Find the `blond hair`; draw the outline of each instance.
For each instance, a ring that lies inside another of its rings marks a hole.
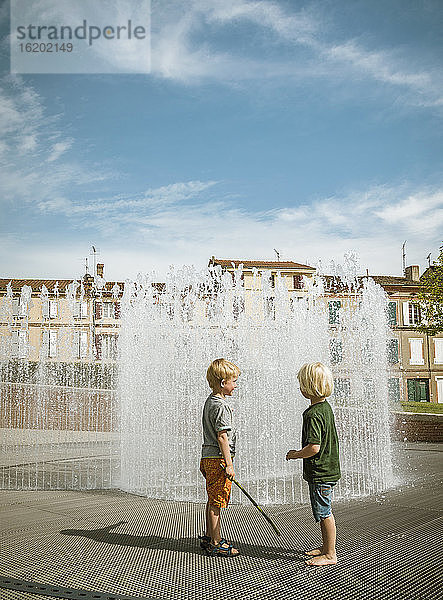
[[[297,375],[302,393],[311,398],[325,398],[331,395],[333,390],[333,378],[332,373],[327,366],[319,362],[307,363],[302,366]]]
[[[241,372],[239,368],[233,363],[223,358],[220,358],[213,361],[210,365],[207,371],[206,377],[209,384],[212,390],[221,385],[222,380],[227,380],[235,378],[239,376]]]

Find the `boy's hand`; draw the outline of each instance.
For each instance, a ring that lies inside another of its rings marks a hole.
[[[299,451],[295,450],[290,450],[286,455],[286,460],[297,459],[299,458]]]
[[[225,467],[225,472],[227,476],[231,481],[235,478],[235,474],[234,470],[233,465],[230,465]]]

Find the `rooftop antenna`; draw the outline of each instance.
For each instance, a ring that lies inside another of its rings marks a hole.
[[[426,258],[428,261],[428,266],[431,267],[431,254],[430,252]]]
[[[274,252],[275,252],[277,257],[277,261],[280,262],[280,254],[274,247]]]
[[[403,273],[405,272],[406,266],[406,255],[405,248],[407,240],[406,242],[405,240],[402,246],[402,261]]]
[[[88,259],[86,256],[85,261],[85,275],[89,275],[88,264]]]

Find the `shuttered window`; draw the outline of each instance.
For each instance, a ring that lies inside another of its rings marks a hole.
[[[388,323],[391,327],[397,324],[397,303],[393,301],[389,301],[387,309],[388,313]]]
[[[11,354],[13,358],[27,358],[28,354],[29,347],[28,338],[28,332],[19,330],[20,331],[12,331],[12,343]]]
[[[121,313],[121,304],[120,302],[116,302],[115,305],[114,314],[114,318],[116,319],[120,319]]]
[[[424,365],[423,346],[423,339],[419,338],[409,338],[410,354],[410,365]]]
[[[100,320],[102,318],[103,314],[103,303],[101,302],[96,302],[95,305],[95,318],[96,320]]]
[[[42,303],[42,314],[43,318],[48,319],[53,319],[57,318],[58,314],[58,305],[57,300],[44,300]]]
[[[363,383],[363,397],[366,402],[374,402],[375,400],[375,384],[373,379],[364,378]]]
[[[95,356],[96,360],[101,360],[102,354],[102,338],[101,334],[97,334],[96,333],[94,342],[95,346]]]
[[[388,381],[388,397],[390,402],[399,402],[401,398],[400,391],[400,379],[398,378],[389,378]]]
[[[339,324],[339,320],[341,304],[341,301],[330,301],[328,302],[329,314],[329,324]]]
[[[57,300],[50,300],[49,303],[49,316],[52,320],[53,319],[57,318],[58,314],[58,305]]]
[[[54,358],[57,356],[57,331],[50,331],[49,334],[49,357]]]
[[[43,331],[42,338],[42,348],[41,350],[44,357],[55,358],[57,355],[57,330],[47,330]]]
[[[302,289],[304,288],[303,275],[293,275],[293,287],[295,290]]]
[[[81,319],[86,318],[88,315],[88,303],[84,301],[76,301],[74,304],[74,312],[73,314],[74,318]]]
[[[334,398],[337,400],[346,400],[350,398],[351,388],[350,384],[350,380],[346,378],[337,378],[334,382]]]
[[[28,305],[26,301],[22,302],[20,298],[13,298],[12,301],[12,314],[14,318],[22,318],[26,316],[28,311]]]
[[[74,332],[73,341],[73,345],[75,357],[81,359],[86,358],[88,354],[88,336],[87,332],[78,331]]]
[[[102,359],[115,360],[117,357],[117,334],[101,334],[101,355]]]
[[[409,319],[409,303],[407,302],[403,302],[402,306],[403,316],[403,324],[404,326],[408,326],[410,324]]]
[[[331,364],[336,364],[340,363],[343,359],[343,346],[342,341],[336,338],[332,338],[329,343],[329,347],[330,357]]]
[[[364,344],[362,348],[362,360],[365,364],[369,364],[373,362],[374,356],[374,351],[373,342],[371,339],[367,339],[364,343]]]
[[[434,363],[437,364],[443,364],[443,338],[434,338]]]
[[[387,343],[387,348],[388,362],[391,364],[397,364],[399,361],[399,349],[398,340],[396,339],[389,339]]]

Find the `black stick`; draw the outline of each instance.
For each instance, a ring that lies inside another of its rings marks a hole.
[[[259,511],[265,518],[273,528],[277,535],[280,535],[280,532],[270,518],[257,503],[252,497],[243,487],[240,483],[233,478],[232,480],[243,493]],[[222,469],[226,471],[226,466],[221,463],[220,465]]]

